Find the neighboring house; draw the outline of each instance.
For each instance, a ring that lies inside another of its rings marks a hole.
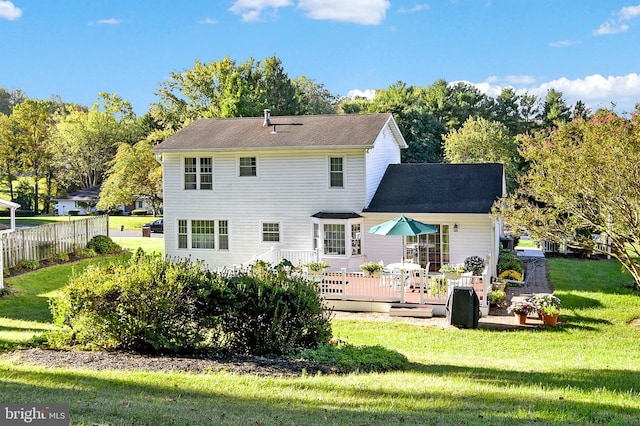
[[[0,208],[9,210],[10,222],[9,226],[4,225],[0,223],[0,271],[4,271],[4,254],[2,234],[4,234],[15,231],[16,227],[15,214],[16,210],[20,208],[19,204],[6,200],[0,199]],[[4,274],[0,274],[0,289],[4,287]]]
[[[443,262],[461,263],[469,255],[491,256],[493,266],[497,260],[499,228],[490,214],[491,204],[505,192],[502,164],[453,165],[449,164],[400,164],[400,153],[407,145],[392,115],[386,114],[296,116],[255,118],[199,119],[152,149],[163,166],[165,249],[166,256],[199,258],[212,267],[245,264],[275,247],[292,260],[310,259],[309,253],[315,253],[335,270],[359,271],[359,265],[366,261],[400,262],[402,255],[402,238],[373,235],[367,232],[372,226],[401,214],[438,226],[439,233],[409,240],[406,256],[422,263],[432,262],[431,271]]]
[[[72,193],[67,194],[52,200],[55,202],[54,211],[56,215],[68,215],[70,210],[73,211],[78,211],[78,215],[85,215],[96,211],[95,207],[99,199],[99,197],[101,186],[94,186]]]

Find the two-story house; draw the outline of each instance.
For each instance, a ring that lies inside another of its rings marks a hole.
[[[498,164],[455,165],[449,164],[401,164],[400,151],[408,146],[391,114],[333,115],[270,117],[267,112],[264,117],[197,120],[152,149],[163,166],[164,198],[165,254],[170,257],[189,257],[205,261],[211,267],[241,265],[273,250],[294,261],[307,262],[315,256],[331,265],[332,270],[359,271],[359,265],[366,261],[398,262],[401,258],[402,239],[368,234],[368,228],[403,213],[437,227],[438,233],[410,238],[405,255],[436,271],[441,263],[457,263],[472,255],[491,256],[495,265],[499,241],[499,232],[490,213],[492,203],[504,193],[503,167]]]

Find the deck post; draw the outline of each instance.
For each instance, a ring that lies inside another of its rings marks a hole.
[[[342,293],[341,298],[342,300],[346,300],[346,290],[347,292],[346,283],[347,285],[346,276],[346,268],[341,268],[341,277]]]

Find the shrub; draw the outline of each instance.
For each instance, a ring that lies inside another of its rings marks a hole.
[[[52,302],[52,311],[55,324],[62,328],[48,339],[58,347],[64,344],[77,345],[85,348],[112,350],[117,349],[143,352],[166,351],[177,352],[194,348],[203,340],[199,330],[204,326],[202,317],[197,314],[197,287],[201,280],[202,272],[199,264],[167,262],[156,256],[135,255],[129,262],[119,262],[109,265],[96,265],[88,268],[80,275],[72,278],[69,284],[61,290],[61,296]]]
[[[55,260],[62,262],[68,262],[69,260],[69,253],[63,252],[56,252],[54,256]]]
[[[404,369],[408,364],[408,359],[402,354],[379,345],[373,346],[356,346],[342,342],[336,342],[329,345],[324,345],[317,349],[309,349],[301,351],[296,354],[296,358],[337,367],[340,373],[357,372],[383,372]]]
[[[71,209],[67,211],[67,214],[70,216],[79,216],[80,212],[80,210],[78,209]]]
[[[147,210],[143,209],[136,209],[131,211],[131,215],[134,216],[145,216],[149,214],[149,213]]]
[[[507,270],[513,270],[519,272],[521,275],[524,270],[522,262],[518,259],[516,254],[507,252],[507,253],[502,252],[499,256],[497,264],[497,273],[499,274]]]
[[[224,285],[224,291],[212,293],[209,305],[222,312],[220,316],[220,325],[222,333],[226,340],[224,349],[237,354],[285,354],[301,348],[315,348],[331,339],[331,326],[328,313],[324,309],[315,284],[301,277],[289,261],[283,260],[280,264],[266,268],[261,264],[247,272],[229,276]]]
[[[37,260],[20,260],[16,266],[16,269],[22,269],[35,270],[39,268],[41,263]]]
[[[160,256],[146,255],[139,250],[128,262],[120,262],[105,266],[92,266],[82,274],[72,278],[69,285],[61,290],[61,296],[52,302],[52,311],[55,323],[60,328],[47,337],[51,345],[57,347],[75,345],[85,348],[132,350],[142,352],[190,352],[197,349],[207,349],[239,354],[282,354],[305,348],[315,348],[331,339],[331,329],[328,315],[323,309],[321,300],[313,285],[300,277],[295,268],[287,261],[273,267],[255,268],[247,272],[225,272],[215,273],[205,270],[198,262],[163,260]]]
[[[87,245],[87,248],[94,250],[97,254],[112,254],[117,253],[121,251],[121,247],[113,241],[110,237],[103,235],[97,235],[92,238]]]
[[[96,257],[97,253],[93,249],[89,248],[85,248],[78,251],[77,252],[77,257],[82,258],[89,258]]]
[[[489,294],[489,303],[492,305],[499,307],[505,307],[506,305],[506,294],[504,290],[492,290]]]
[[[518,271],[512,270],[507,270],[500,273],[498,277],[501,279],[507,279],[517,281],[522,281],[522,276]]]

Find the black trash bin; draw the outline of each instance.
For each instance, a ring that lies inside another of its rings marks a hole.
[[[480,315],[480,310],[479,299],[474,289],[467,287],[454,287],[447,301],[446,311],[448,322],[452,325],[461,328],[478,328],[478,324]]]

